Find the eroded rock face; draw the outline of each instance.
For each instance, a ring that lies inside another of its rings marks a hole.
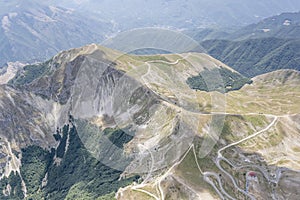
[[[0,140],[1,146],[0,151],[1,155],[0,164],[0,169],[1,177],[4,175],[8,176],[11,171],[19,171],[21,155],[20,153],[22,148],[31,145],[36,145],[48,149],[56,145],[56,143],[51,133],[53,133],[50,121],[45,118],[45,113],[42,112],[35,103],[36,98],[28,93],[16,90],[7,86],[0,86],[0,93],[1,94],[0,101],[0,128],[1,126],[0,135]]]
[[[0,118],[1,133],[5,137],[10,141],[14,139],[18,143],[20,143],[20,148],[29,144],[34,144],[47,147],[47,143],[51,144],[53,142],[52,137],[49,137],[49,132],[52,132],[50,127],[42,112],[36,107],[35,102],[36,98],[27,93],[16,90],[7,86],[2,86],[0,89],[1,96],[0,101],[0,105],[1,109]]]
[[[13,141],[14,145],[12,148],[18,155],[22,148],[31,145],[36,145],[48,149],[56,147],[58,142],[54,139],[53,135],[57,129],[68,123],[70,114],[75,119],[88,121],[95,118],[105,117],[110,119],[112,127],[118,126],[113,118],[120,115],[128,109],[132,108],[134,120],[140,125],[146,123],[149,119],[149,109],[155,104],[159,103],[158,98],[154,93],[140,85],[134,79],[125,76],[123,72],[115,68],[115,63],[105,58],[104,52],[100,51],[92,51],[93,53],[85,55],[79,54],[68,61],[61,58],[67,58],[67,53],[63,53],[47,63],[45,74],[23,85],[17,84],[13,79],[11,86],[0,86],[0,122],[1,128],[0,133],[2,141],[6,141],[2,150],[3,158],[10,156],[10,151],[7,145]],[[135,97],[142,100],[138,105],[135,98],[131,104],[123,104],[122,100],[130,102],[126,95],[130,95],[136,84],[141,88],[135,92]],[[22,79],[26,78],[26,73],[19,73]],[[3,159],[2,166],[7,161]],[[114,100],[117,95],[119,100]],[[127,127],[129,122],[125,122]]]

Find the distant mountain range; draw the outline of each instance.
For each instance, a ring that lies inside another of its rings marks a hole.
[[[209,54],[225,63],[241,73],[246,76],[251,77],[261,74],[273,71],[280,69],[293,69],[300,70],[300,54],[299,50],[300,46],[300,40],[285,39],[271,38],[260,38],[256,39],[249,39],[241,41],[217,40],[208,40],[201,43],[204,48],[206,49]]]
[[[191,35],[195,40],[200,41],[215,39],[234,40],[241,40],[259,38],[273,37],[287,39],[300,39],[300,12],[296,12],[292,13],[283,13],[279,15],[273,16],[262,20],[257,23],[254,23],[240,28],[236,30],[225,29],[211,28],[205,28],[198,30],[191,30],[187,31],[187,34]]]
[[[120,28],[135,28],[143,26],[172,26],[178,28],[183,28],[214,27],[238,27],[257,22],[262,19],[279,13],[297,11],[300,9],[300,2],[297,0],[271,0],[267,1],[255,0],[250,1],[248,0],[192,0],[185,1],[177,0],[107,0],[82,0],[78,1],[60,0],[55,0],[56,5],[60,5],[65,7],[69,7],[76,9],[91,11],[104,18],[114,20]],[[53,3],[53,0],[47,1]]]
[[[198,42],[202,39],[209,39],[201,42],[201,44],[208,53],[246,76],[250,77],[280,69],[293,69],[300,70],[300,12],[297,13],[286,13],[265,19],[258,23],[247,26],[231,34],[219,32],[214,30],[208,30],[199,32],[197,36]],[[212,39],[214,38],[222,38],[220,39]]]
[[[218,31],[210,30],[199,33],[197,39],[201,40],[206,39],[216,39],[228,37],[227,30],[235,30],[241,27],[258,21],[268,16],[287,11],[296,11],[300,9],[300,2],[295,0],[284,1],[282,0],[274,0],[270,4],[256,0],[251,2],[244,0],[237,2],[233,0],[224,1],[222,0],[215,0],[211,1],[205,0],[191,0],[187,1],[171,0],[156,0],[152,1],[142,0],[137,0],[131,1],[125,0],[119,1],[115,0],[111,1],[106,0],[98,1],[92,0],[64,1],[52,0],[40,1],[34,0],[30,1],[20,0],[15,0],[9,1],[5,0],[0,2],[0,17],[1,21],[0,34],[0,68],[7,62],[21,61],[24,62],[31,62],[44,60],[54,55],[59,51],[80,46],[91,43],[100,43],[105,38],[126,30],[134,28],[153,27],[160,27],[174,29],[181,31],[186,30],[197,30],[205,28],[220,28],[227,31]],[[286,32],[295,37],[299,28],[295,27],[297,16],[288,18],[292,21],[281,21],[280,24],[286,23],[285,27],[289,28]],[[252,34],[253,24],[247,28],[237,32],[229,37],[244,38]],[[270,30],[268,34],[273,34],[273,27],[259,25],[259,29]],[[292,27],[294,31],[289,31]],[[285,35],[284,31],[281,35]],[[249,32],[244,33],[245,30]]]
[[[4,13],[1,9],[0,44],[0,68],[7,62],[12,61],[32,62],[45,60],[55,55],[59,51],[84,45],[84,44],[96,42],[100,42],[104,39],[106,34],[110,34],[112,25],[111,23],[99,20],[92,19],[82,15],[73,10],[52,6],[46,6],[36,3],[21,1],[21,3],[16,6],[11,6],[6,9],[10,12]]]
[[[288,39],[296,39],[294,38],[300,39],[300,12],[295,12],[297,13],[285,13],[275,16],[267,18],[263,20],[258,23],[247,26],[225,37],[227,39],[235,40],[239,40],[253,38],[259,38],[272,37]]]

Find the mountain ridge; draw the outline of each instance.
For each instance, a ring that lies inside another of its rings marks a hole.
[[[298,85],[287,81],[278,87],[272,84],[260,87],[265,83],[253,78],[253,83],[225,94],[215,91],[193,90],[186,82],[189,77],[196,76],[201,72],[224,68],[233,73],[237,72],[221,62],[204,53],[191,53],[139,56],[122,53],[94,44],[84,47],[63,51],[45,63],[24,67],[9,84],[0,87],[4,96],[0,96],[1,113],[0,122],[6,124],[7,130],[23,134],[10,134],[5,130],[0,130],[1,141],[6,148],[0,149],[5,159],[1,160],[3,176],[0,186],[5,192],[1,197],[10,199],[23,197],[32,198],[62,199],[99,198],[104,195],[117,195],[119,199],[144,198],[144,193],[139,193],[136,189],[146,190],[154,196],[175,195],[171,198],[182,197],[199,197],[202,193],[211,198],[219,198],[214,189],[206,180],[206,175],[198,174],[196,181],[178,166],[188,165],[195,174],[195,157],[202,170],[214,170],[226,177],[214,163],[215,155],[218,148],[254,133],[273,121],[273,115],[281,115],[287,112],[291,115],[299,112],[295,95],[300,94]],[[206,158],[201,157],[201,145],[211,144],[210,136],[220,132],[220,139],[209,149]],[[283,101],[278,105],[271,100],[283,98],[278,96],[283,87],[285,91],[284,97],[289,98],[289,102]],[[274,133],[276,145],[278,138],[284,137],[279,126]],[[270,167],[268,155],[263,154],[268,158],[261,167],[277,170],[277,166]],[[292,80],[299,77],[299,73],[293,70],[286,80]],[[274,78],[278,72],[284,78],[290,72],[282,70],[269,75]],[[259,190],[253,190],[255,195],[268,197],[269,194]],[[233,190],[234,186],[229,182],[225,187],[227,191]],[[201,192],[194,188],[194,180],[201,188]],[[172,185],[182,189],[172,193]],[[233,172],[230,168],[230,172],[243,176],[244,171]],[[42,70],[38,76],[31,77],[32,73]],[[233,148],[237,151],[241,148],[248,148],[248,145]],[[236,160],[224,151],[224,155],[230,159]],[[260,159],[253,159],[253,163],[262,163]],[[255,106],[255,115],[248,116]],[[10,164],[5,161],[7,157],[12,157]],[[224,122],[223,131],[217,128]],[[252,104],[254,96],[257,100],[257,104]],[[221,78],[216,72],[215,79]],[[262,151],[260,145],[254,147]],[[193,145],[197,153],[193,155]],[[273,98],[267,101],[267,95]],[[22,163],[21,167],[13,163]],[[292,166],[289,161],[285,166]],[[239,184],[244,184],[242,177]],[[7,168],[9,164],[16,167]],[[266,116],[258,113],[268,113]],[[295,130],[292,135],[298,135]],[[293,173],[288,168],[287,173]],[[291,187],[287,192],[295,189]],[[85,163],[91,166],[86,168]],[[278,194],[285,197],[280,191]],[[284,158],[277,155],[280,160]],[[83,177],[79,181],[78,176]],[[155,191],[155,187],[161,188]],[[294,92],[292,97],[290,91]]]

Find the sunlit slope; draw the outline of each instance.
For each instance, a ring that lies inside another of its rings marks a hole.
[[[292,70],[280,70],[255,77],[253,80],[253,84],[244,86],[241,90],[228,93],[226,98],[227,102],[226,110],[230,113],[237,113],[241,114],[250,113],[259,113],[279,115],[294,114],[300,113],[300,106],[299,102],[300,98],[300,72]]]

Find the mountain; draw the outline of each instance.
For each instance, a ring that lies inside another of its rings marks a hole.
[[[300,55],[298,50],[300,47],[300,12],[296,13],[285,13],[265,19],[256,24],[254,24],[244,27],[237,31],[232,33],[226,33],[215,30],[204,30],[194,35],[194,39],[200,42],[200,43],[207,53],[230,66],[245,76],[251,77],[281,69],[291,69],[300,70]]]
[[[291,69],[300,70],[300,54],[298,50],[300,47],[300,40],[296,39],[282,39],[270,37],[271,38],[266,38],[248,39],[240,41],[218,40],[208,40],[201,43],[204,48],[210,55],[230,66],[245,76],[249,77],[253,77],[257,75],[265,73],[274,71],[280,69]]]
[[[35,1],[11,1],[7,2],[0,2],[8,7],[0,12],[1,23],[0,32],[0,66],[2,67],[5,63],[18,61],[23,62],[31,62],[42,61],[54,55],[62,50],[84,45],[89,43],[102,41],[106,36],[106,34],[111,34],[111,23],[86,17],[72,10],[54,6],[50,6],[35,2]]]
[[[244,27],[237,31],[231,34],[227,39],[236,40],[240,40],[252,38],[260,38],[273,37],[285,39],[300,39],[300,12],[291,13],[289,12],[290,13],[285,13],[267,18],[255,24],[252,24],[248,26]]]
[[[231,27],[232,28],[209,28],[191,29],[184,32],[189,35],[197,41],[201,41],[218,39],[228,40],[239,41],[250,39],[269,38],[271,37],[283,39],[300,39],[300,12],[287,12],[260,20],[259,22],[255,23],[235,29]]]
[[[194,53],[151,55],[130,55],[93,44],[87,46],[62,52],[43,63],[24,66],[8,84],[0,86],[1,93],[0,102],[1,168],[0,191],[1,199],[114,199],[198,199],[203,196],[207,199],[231,198],[242,199],[246,197],[267,199],[273,196],[280,199],[297,198],[299,172],[300,166],[297,162],[299,145],[294,138],[299,137],[300,131],[298,125],[300,108],[298,103],[300,76],[298,71],[284,70],[253,78],[251,82],[237,72],[221,62],[204,53]],[[237,89],[231,86],[242,82]],[[287,156],[277,149],[285,149]]]

